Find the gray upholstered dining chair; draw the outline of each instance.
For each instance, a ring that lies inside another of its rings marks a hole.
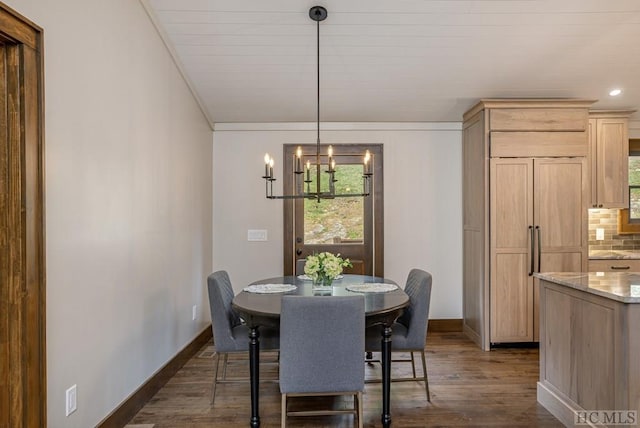
[[[362,355],[364,350],[365,312],[364,298],[361,294],[357,296],[324,297],[316,296],[283,296],[281,309],[280,330],[280,388],[282,395],[282,407],[281,426],[286,427],[287,416],[309,416],[342,414],[349,413],[355,415],[359,427],[363,426],[362,392],[364,388],[364,367],[362,363]],[[288,398],[298,396],[340,396],[354,395],[354,405],[352,409],[293,411],[288,409]]]
[[[248,353],[249,348],[248,327],[242,323],[240,316],[233,310],[232,305],[234,293],[230,279],[226,271],[221,270],[213,273],[207,278],[214,347],[216,354],[215,368],[212,389],[211,403],[214,404],[217,385],[221,383],[242,382],[249,383],[249,377],[235,378],[227,378],[227,372],[228,354],[233,353]],[[279,334],[278,329],[260,327],[260,350],[278,351],[279,347]],[[222,377],[218,376],[221,356],[223,360]]]
[[[304,268],[306,263],[306,259],[298,259],[296,260],[295,275],[304,275],[305,273]]]
[[[392,353],[401,352],[410,352],[410,359],[393,359],[392,362],[411,362],[413,378],[392,378],[391,382],[406,381],[424,381],[427,401],[431,402],[425,356],[425,350],[432,283],[432,274],[419,269],[412,269],[408,276],[404,290],[410,298],[410,303],[404,312],[392,326]],[[366,352],[380,351],[380,326],[373,326],[366,329]],[[420,352],[421,356],[423,376],[417,378],[414,357],[414,352]],[[366,382],[380,382],[379,378]],[[380,360],[366,359],[370,362]]]

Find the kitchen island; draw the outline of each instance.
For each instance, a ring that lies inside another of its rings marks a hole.
[[[540,378],[537,388],[537,401],[567,426],[574,426],[576,421],[583,425],[600,426],[620,424],[624,422],[638,424],[637,413],[640,409],[640,273],[605,272],[579,273],[556,272],[535,274],[540,281]],[[601,412],[616,410],[620,412]]]

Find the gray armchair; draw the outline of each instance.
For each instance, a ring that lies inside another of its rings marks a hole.
[[[392,353],[399,352],[410,352],[411,359],[394,359],[393,362],[411,362],[413,378],[392,378],[391,382],[406,381],[424,381],[427,401],[431,402],[426,365],[425,352],[426,341],[432,283],[432,274],[419,269],[412,269],[409,273],[404,291],[410,296],[410,304],[404,311],[403,315],[392,325]],[[366,352],[380,351],[380,327],[375,326],[366,329]],[[423,375],[420,379],[416,375],[414,352],[421,352]],[[366,382],[380,382],[377,379]],[[379,360],[367,359],[368,362]]]
[[[280,388],[282,395],[282,427],[286,427],[287,416],[305,416],[328,415],[349,413],[356,416],[359,428],[363,426],[362,393],[364,386],[364,368],[362,364],[365,325],[364,296],[323,297],[283,296],[280,323]],[[354,409],[348,409],[301,411],[291,411],[288,407],[288,398],[295,396],[337,396],[340,395],[354,395]]]
[[[297,259],[296,262],[295,271],[295,275],[304,275],[305,273],[304,268],[306,263],[306,259]]]
[[[217,384],[235,382],[249,382],[248,377],[227,379],[227,366],[229,353],[248,353],[249,348],[248,327],[243,324],[239,316],[233,309],[231,304],[234,296],[234,292],[227,271],[218,271],[210,274],[207,280],[213,334],[214,346],[216,357],[211,403],[214,404]],[[260,328],[260,346],[262,350],[270,350],[277,351],[279,347],[279,334],[278,329],[266,328]],[[223,356],[223,363],[222,378],[218,378],[220,360]]]

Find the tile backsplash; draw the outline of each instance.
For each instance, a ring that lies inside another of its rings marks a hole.
[[[618,213],[618,209],[589,209],[589,229],[588,233],[589,247],[589,252],[596,250],[640,250],[640,234],[626,234],[620,235],[617,233]],[[604,231],[604,240],[596,240],[596,228],[602,228]]]

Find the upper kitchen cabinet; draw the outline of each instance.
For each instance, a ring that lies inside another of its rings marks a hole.
[[[589,144],[589,108],[594,101],[582,100],[529,100],[490,99],[481,101],[464,114],[463,133],[463,327],[466,334],[486,351],[495,343],[536,341],[538,337],[538,280],[532,276],[535,271],[586,271],[588,254],[587,227],[587,210],[590,201],[588,164]]]
[[[598,208],[628,208],[629,204],[628,183],[628,119],[634,110],[614,111],[595,110],[590,112],[589,119],[589,134],[590,148],[589,152],[591,176],[591,207]]]

